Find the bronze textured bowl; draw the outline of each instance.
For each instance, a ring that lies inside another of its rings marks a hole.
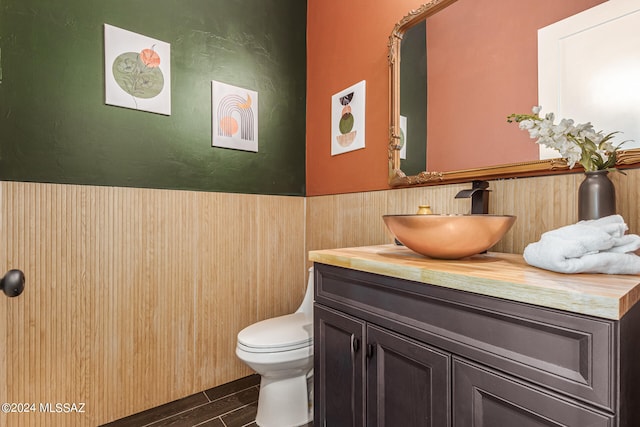
[[[484,252],[496,244],[512,226],[517,217],[508,215],[433,215],[415,215],[384,215],[383,219],[387,227],[397,240],[413,251],[432,258],[445,259],[459,259]]]

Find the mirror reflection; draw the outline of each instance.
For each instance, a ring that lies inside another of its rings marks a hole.
[[[404,172],[411,175],[417,174],[427,169],[426,159],[427,123],[427,76],[426,21],[422,21],[406,31],[401,42],[400,56],[403,60],[400,69],[400,80],[405,83],[400,85],[400,115],[401,149],[400,158],[402,162],[402,167]]]
[[[400,185],[419,183],[413,181],[447,180],[451,177],[461,180],[499,176],[507,169],[507,175],[528,174],[567,166],[562,160],[538,161],[538,147],[524,132],[506,122],[506,116],[513,112],[528,112],[537,102],[537,29],[597,5],[605,0],[568,0],[561,2],[546,0],[527,4],[527,11],[514,7],[510,0],[434,0],[411,12],[397,24],[390,38],[389,59],[391,70],[390,181],[393,185],[394,174],[402,178]],[[407,182],[404,175],[416,175],[425,170],[435,172]]]

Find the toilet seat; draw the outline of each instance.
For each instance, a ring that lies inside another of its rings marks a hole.
[[[313,366],[314,362],[313,329],[313,311],[314,277],[313,267],[309,269],[308,283],[302,303],[294,313],[268,319],[249,325],[238,333],[235,352],[237,357],[261,376],[256,420],[256,424],[266,427],[305,426],[313,419]]]
[[[238,348],[246,352],[257,353],[268,353],[289,351],[308,347],[313,345],[313,329],[312,318],[305,313],[294,313],[291,314],[268,319],[255,323],[247,327],[238,333],[237,340],[237,344]]]

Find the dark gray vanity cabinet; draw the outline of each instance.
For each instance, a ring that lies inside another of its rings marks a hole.
[[[316,346],[314,373],[316,387],[315,426],[415,426],[434,427],[450,425],[449,417],[449,382],[450,360],[449,355],[387,330],[366,323],[350,316],[316,305],[314,309],[315,333],[322,344]]]
[[[416,426],[435,427],[449,425],[450,388],[449,383],[450,359],[449,355],[426,345],[372,325],[367,325],[367,345],[366,354],[368,359],[367,370],[367,425],[380,426]]]
[[[323,307],[316,305],[314,311],[314,426],[364,426],[365,414],[365,401],[366,393],[364,380],[365,376],[365,366],[364,353],[362,349],[362,341],[365,335],[365,323],[359,320]]]
[[[314,425],[333,427],[351,426],[526,427],[534,426],[613,427],[640,427],[640,309],[633,306],[621,320],[609,320],[561,311],[334,266],[315,263]]]
[[[538,389],[485,368],[463,360],[454,359],[453,394],[454,427],[474,426],[479,427],[494,427],[503,426],[526,427],[570,426],[606,427],[614,425],[612,417],[550,394],[545,390]]]

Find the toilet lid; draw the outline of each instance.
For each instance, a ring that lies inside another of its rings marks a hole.
[[[312,345],[313,335],[313,327],[312,318],[304,313],[294,313],[261,321],[247,327],[238,333],[238,344],[243,347],[247,351],[261,352],[268,351],[283,351],[300,348]]]

